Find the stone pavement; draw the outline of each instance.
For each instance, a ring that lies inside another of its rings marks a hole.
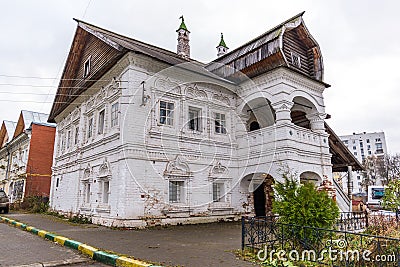
[[[165,228],[160,228],[137,230],[118,230],[95,225],[78,225],[69,223],[66,221],[52,216],[39,214],[11,213],[5,216],[32,226],[73,239],[104,250],[135,257],[144,261],[158,263],[165,266],[197,266],[201,267],[212,266],[255,266],[250,263],[237,259],[232,251],[236,249],[240,249],[241,239],[241,227],[240,223],[220,223],[193,225],[173,226]]]

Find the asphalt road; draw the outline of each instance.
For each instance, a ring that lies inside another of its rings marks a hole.
[[[42,238],[0,222],[0,266],[28,266],[32,267],[47,266],[62,266],[68,264],[68,266],[107,266],[92,261],[88,258],[71,249],[59,245],[50,241],[42,239]]]

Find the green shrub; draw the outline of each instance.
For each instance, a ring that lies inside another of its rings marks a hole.
[[[318,191],[313,184],[308,182],[302,185],[297,182],[294,177],[283,174],[284,182],[276,182],[275,187],[276,194],[273,206],[273,212],[279,214],[280,218],[280,222],[297,225],[331,229],[335,223],[339,215],[339,209],[335,201],[328,196],[327,192],[323,191]]]
[[[30,212],[37,213],[45,213],[48,211],[49,207],[49,202],[47,197],[37,196],[27,196],[29,197],[25,197],[24,200],[20,205],[21,209],[26,210]]]

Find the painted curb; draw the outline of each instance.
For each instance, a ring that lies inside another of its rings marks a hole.
[[[164,266],[153,265],[149,263],[131,258],[110,253],[103,251],[89,245],[73,240],[69,239],[66,237],[57,235],[44,230],[38,229],[36,228],[6,217],[0,216],[0,222],[7,223],[13,226],[39,236],[43,238],[59,244],[63,246],[71,248],[79,251],[83,254],[89,257],[94,260],[108,265],[122,267],[162,267]]]

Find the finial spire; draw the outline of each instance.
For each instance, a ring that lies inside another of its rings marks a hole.
[[[177,31],[177,32],[181,29],[185,30],[189,32],[185,24],[183,15],[178,18],[181,19],[181,23]]]
[[[223,37],[223,33],[221,33],[221,37],[220,41],[219,46],[222,46],[228,49],[228,48],[225,42]]]

